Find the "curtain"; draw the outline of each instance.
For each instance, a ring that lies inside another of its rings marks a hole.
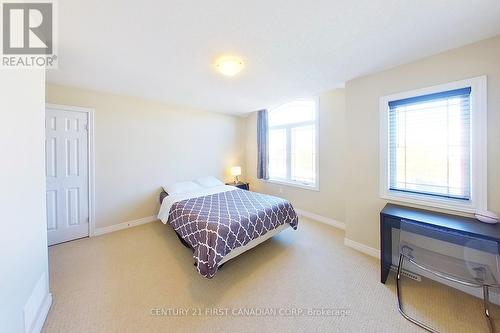
[[[257,148],[258,152],[257,179],[269,179],[268,169],[269,161],[268,138],[268,110],[262,110],[258,111],[257,128]]]

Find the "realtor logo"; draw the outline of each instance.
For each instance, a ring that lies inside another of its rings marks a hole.
[[[2,67],[45,67],[54,68],[57,57],[54,53],[54,9],[55,5],[52,1],[36,2],[20,2],[15,1],[2,2]]]

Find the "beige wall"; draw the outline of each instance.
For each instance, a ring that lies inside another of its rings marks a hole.
[[[134,98],[50,84],[47,84],[46,93],[48,103],[95,108],[95,174],[96,228],[102,227],[155,215],[158,211],[158,196],[161,186],[167,183],[192,179],[200,176],[213,175],[222,179],[228,177],[229,166],[243,163],[241,144],[242,119],[226,115],[180,108]]]
[[[379,98],[386,95],[412,90],[483,75],[488,75],[488,201],[489,209],[500,214],[500,144],[500,37],[496,37],[382,72],[348,81],[344,89],[333,90],[320,95],[320,191],[318,192],[267,183],[256,179],[256,113],[250,114],[246,120],[246,163],[247,177],[254,189],[271,194],[279,195],[289,199],[296,207],[319,215],[337,220],[346,224],[346,238],[379,250],[379,212],[388,201],[379,198]]]
[[[252,189],[262,192],[284,197],[291,201],[294,207],[342,222],[345,220],[344,154],[345,102],[345,93],[343,88],[324,93],[319,95],[319,168],[320,178],[319,191],[315,191],[288,186],[269,183],[258,179],[256,174],[257,164],[257,146],[256,129],[257,113],[255,112],[249,115],[246,120],[246,178],[251,184]]]
[[[379,227],[378,214],[387,201],[379,198],[378,188],[379,156],[379,98],[386,95],[483,75],[488,75],[488,145],[489,209],[500,214],[500,150],[500,36],[382,72],[348,81],[344,89],[338,89],[320,94],[320,192],[264,182],[256,179],[256,112],[243,119],[211,113],[180,109],[138,99],[52,85],[47,86],[47,102],[96,108],[96,174],[97,228],[156,214],[157,194],[163,183],[209,174],[228,177],[229,166],[239,164],[243,166],[243,178],[250,182],[252,189],[288,198],[296,207],[346,224],[346,238],[379,249]]]
[[[431,57],[376,74],[352,80],[346,84],[346,139],[347,159],[346,178],[348,182],[346,200],[346,237],[355,241],[379,249],[379,225],[378,214],[387,202],[379,198],[378,186],[379,158],[379,98],[386,95],[483,75],[488,75],[488,208],[500,214],[500,41],[500,37],[497,37]]]
[[[0,167],[0,209],[2,213],[0,239],[0,331],[5,332],[27,332],[42,329],[34,324],[40,315],[41,324],[49,308],[42,306],[50,303],[45,201],[45,148],[44,144],[45,130],[44,89],[45,71],[41,69],[3,69],[0,78],[0,113],[2,117],[0,124],[0,149],[2,156]]]

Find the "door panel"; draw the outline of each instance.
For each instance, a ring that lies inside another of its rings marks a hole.
[[[51,138],[47,138],[46,141],[46,177],[56,177],[56,170],[57,162],[56,160],[57,156],[56,139],[57,138],[53,137]]]
[[[55,190],[48,190],[46,193],[47,216],[47,229],[50,230],[56,230],[57,228],[57,191]]]
[[[46,108],[46,170],[47,192],[47,223],[48,241],[50,245],[89,236],[88,172],[88,133],[87,129],[88,115],[84,112]]]
[[[78,188],[70,188],[72,189],[67,189],[66,201],[68,225],[78,225],[80,224],[79,215],[80,215],[79,190]]]
[[[79,138],[73,138],[71,139],[66,139],[66,177],[75,176],[79,176]]]

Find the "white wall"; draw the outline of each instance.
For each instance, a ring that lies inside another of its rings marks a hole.
[[[29,326],[35,330],[40,329],[50,300],[48,292],[48,264],[45,207],[45,172],[44,139],[45,135],[44,114],[44,70],[2,70],[0,77],[0,149],[2,156],[0,167],[0,209],[1,213],[0,252],[0,328],[1,332],[25,332],[25,317]]]
[[[47,103],[87,107],[95,109],[95,147],[96,229],[155,215],[159,212],[158,196],[162,185],[172,182],[186,180],[207,175],[214,175],[222,179],[230,179],[229,167],[242,164],[242,119],[238,117],[171,106],[142,99],[51,84],[47,84]]]
[[[257,139],[256,135],[257,113],[253,112],[246,119],[246,154],[245,177],[251,184],[252,189],[286,198],[297,208],[331,219],[341,222],[345,221],[345,186],[344,182],[345,146],[344,138],[345,120],[345,92],[343,88],[319,94],[319,177],[320,181],[319,191],[315,191],[288,186],[274,184],[257,179]]]

